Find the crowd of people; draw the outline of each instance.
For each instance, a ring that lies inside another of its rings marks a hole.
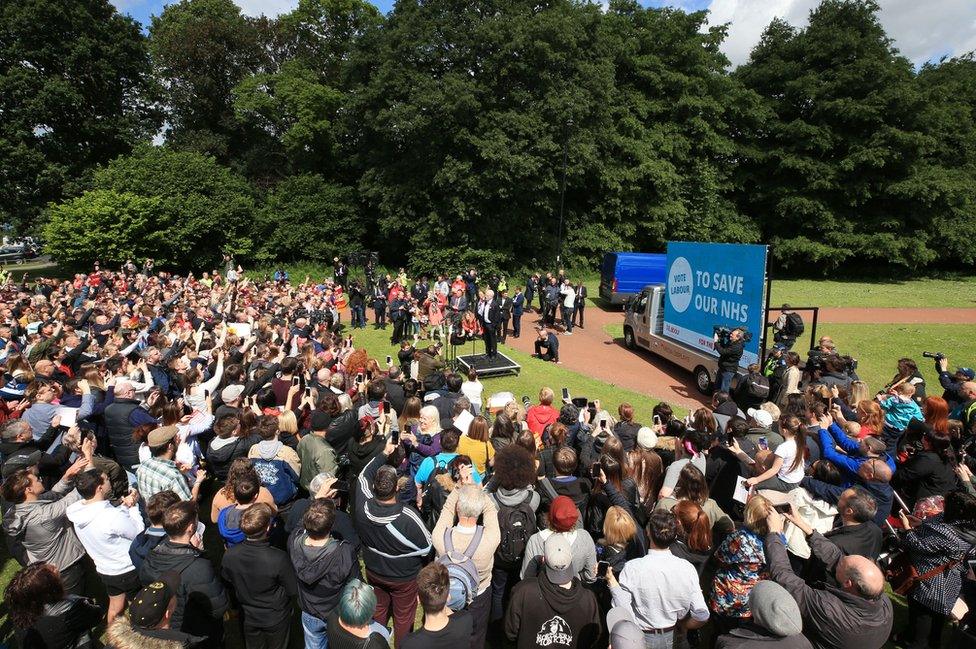
[[[286,273],[253,282],[229,259],[224,270],[184,277],[127,262],[119,272],[100,268],[68,280],[6,281],[0,289],[0,356],[5,382],[0,393],[3,531],[9,552],[22,566],[3,591],[16,636],[22,647],[218,647],[238,633],[246,647],[343,649],[496,647],[633,648],[879,648],[890,640],[907,648],[941,647],[947,627],[957,647],[974,646],[968,630],[976,603],[976,498],[971,469],[976,412],[974,372],[936,357],[942,396],[928,395],[915,362],[902,358],[892,382],[872,393],[826,336],[804,362],[780,340],[765,363],[724,381],[710,403],[681,417],[664,401],[645,411],[629,403],[607,404],[542,387],[535,402],[500,389],[487,395],[475,371],[463,376],[449,366],[435,341],[421,349],[420,334],[446,339],[468,330],[487,338],[520,335],[520,320],[539,294],[539,356],[558,361],[557,317],[564,335],[583,324],[585,288],[557,275],[532,277],[510,297],[504,277],[481,283],[474,271],[430,284],[401,276],[369,281],[371,300],[338,259],[334,281],[292,283]],[[365,306],[373,306],[377,328],[391,315],[398,352],[374,358],[338,325],[347,306],[352,327],[366,326]],[[907,599],[907,623],[896,629],[886,583]]]

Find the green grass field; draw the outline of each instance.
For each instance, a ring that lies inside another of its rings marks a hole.
[[[786,303],[797,306],[844,307],[914,307],[919,308],[976,307],[976,276],[959,276],[943,279],[914,279],[901,281],[792,280],[773,280],[770,304],[776,306]]]

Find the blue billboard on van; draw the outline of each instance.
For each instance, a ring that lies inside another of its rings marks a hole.
[[[751,340],[746,342],[741,364],[745,366],[759,362],[760,342],[765,325],[764,306],[765,299],[767,246],[761,245],[682,242],[669,242],[667,248],[667,277],[663,335],[703,351],[715,354],[713,343],[714,327],[743,328],[752,334]]]

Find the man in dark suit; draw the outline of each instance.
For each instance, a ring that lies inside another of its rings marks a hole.
[[[584,326],[584,311],[588,294],[587,289],[583,282],[579,281],[575,288],[576,293],[575,306],[574,321],[578,320],[577,326],[582,329]]]
[[[485,299],[477,304],[477,316],[483,330],[483,337],[485,345],[485,353],[488,358],[494,358],[497,353],[497,338],[496,329],[501,319],[499,303],[495,298],[493,291],[489,289],[485,294]]]
[[[502,290],[498,301],[500,313],[498,325],[498,340],[503,343],[506,341],[508,324],[512,314],[513,304],[512,298],[508,297],[507,290]]]
[[[523,294],[521,288],[516,288],[516,294],[512,300],[512,316],[513,338],[520,338],[521,320],[524,310],[530,302],[527,295]]]
[[[406,335],[406,327],[408,319],[407,312],[408,306],[404,298],[398,292],[389,305],[390,313],[390,317],[394,328],[391,340],[391,344],[399,344]]]

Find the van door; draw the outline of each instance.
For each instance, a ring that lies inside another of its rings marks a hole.
[[[632,301],[634,332],[635,337],[639,345],[645,347],[649,346],[650,340],[650,327],[651,323],[648,315],[650,303],[648,291],[645,289]]]

